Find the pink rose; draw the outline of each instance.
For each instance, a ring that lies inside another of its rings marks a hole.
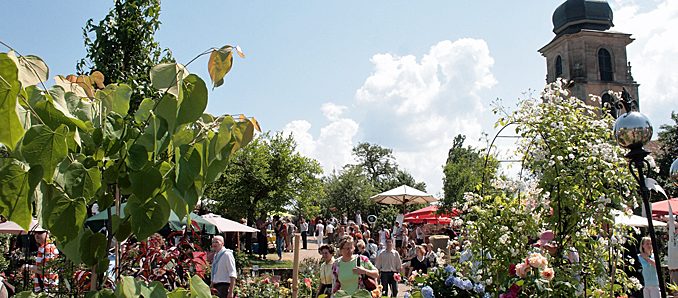
[[[527,261],[531,266],[536,268],[543,269],[547,267],[548,263],[548,261],[544,256],[539,253],[533,253],[528,256]]]
[[[525,278],[530,271],[531,269],[530,265],[527,263],[521,263],[516,265],[516,274],[521,278]]]
[[[554,271],[553,268],[551,268],[547,267],[542,270],[540,274],[542,278],[549,281],[553,279],[554,275]]]

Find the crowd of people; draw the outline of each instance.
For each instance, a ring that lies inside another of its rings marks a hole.
[[[427,242],[428,226],[423,224],[413,225],[396,221],[391,228],[385,225],[372,228],[362,221],[361,213],[356,213],[355,220],[349,220],[345,214],[340,220],[334,216],[327,218],[313,218],[309,220],[300,217],[296,222],[290,218],[275,216],[269,220],[259,219],[255,225],[260,231],[257,236],[259,258],[266,258],[269,248],[267,231],[272,230],[275,238],[274,245],[278,260],[282,259],[283,252],[293,251],[292,234],[301,233],[301,249],[308,249],[309,237],[315,237],[321,258],[321,266],[319,276],[320,283],[315,296],[322,294],[330,295],[341,289],[350,294],[364,287],[364,279],[377,279],[382,286],[382,294],[386,296],[390,293],[392,297],[398,296],[398,281],[403,281],[415,271],[426,273],[435,261],[435,255],[432,244]]]

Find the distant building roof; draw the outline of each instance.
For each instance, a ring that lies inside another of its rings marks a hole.
[[[567,0],[554,11],[552,18],[553,26],[553,32],[559,35],[574,33],[581,31],[583,29],[597,30],[604,31],[609,29],[613,26],[613,12],[606,0]]]

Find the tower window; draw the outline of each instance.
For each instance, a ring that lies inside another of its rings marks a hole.
[[[563,73],[562,60],[560,55],[559,54],[556,58],[555,63],[555,76],[556,78],[561,77]]]
[[[612,61],[611,56],[609,51],[605,49],[600,49],[598,52],[598,60],[600,76],[600,81],[613,81],[613,76]]]

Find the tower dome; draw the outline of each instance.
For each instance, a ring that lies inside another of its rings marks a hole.
[[[575,33],[585,29],[604,31],[607,30],[613,26],[613,12],[606,0],[567,0],[554,11],[552,18],[553,26],[553,32],[559,35]]]

